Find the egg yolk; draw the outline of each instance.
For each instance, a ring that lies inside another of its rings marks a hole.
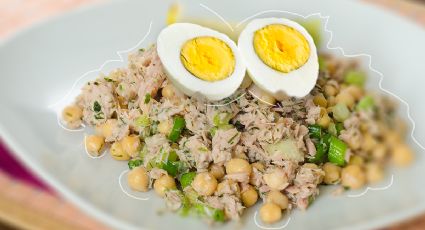
[[[303,35],[293,28],[285,25],[277,24],[273,24],[263,27],[255,32],[253,42],[255,51],[259,58],[268,66],[280,72],[287,73],[297,69],[306,63],[310,54],[310,49],[309,44]]]
[[[235,66],[235,59],[231,48],[223,41],[214,37],[197,37],[186,42],[181,49],[180,58],[185,68],[192,74],[198,78],[210,82],[222,80],[228,77],[233,73]]]

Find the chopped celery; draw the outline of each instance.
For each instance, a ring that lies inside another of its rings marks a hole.
[[[271,156],[276,156],[280,155],[284,160],[290,160],[294,161],[301,162],[304,160],[304,153],[300,151],[294,139],[289,138],[280,141],[273,144],[269,144],[265,149],[267,153]]]
[[[145,114],[144,114],[140,116],[135,120],[135,125],[141,127],[146,127],[150,125],[150,118]]]
[[[168,137],[170,141],[176,142],[180,137],[182,131],[185,127],[185,120],[183,117],[179,116],[175,116],[174,119],[173,126]]]
[[[143,160],[139,159],[131,159],[130,161],[129,159],[128,166],[130,170],[143,164]]]
[[[374,100],[372,96],[365,96],[359,101],[356,107],[356,110],[359,111],[365,110],[369,110],[374,107],[375,103],[374,104]]]
[[[332,136],[331,135],[330,140],[328,156],[330,162],[336,164],[334,165],[343,166],[345,165],[345,156],[347,149],[347,145],[341,140],[336,137]]]
[[[350,71],[346,73],[345,78],[345,82],[349,84],[356,85],[362,87],[364,86],[366,80],[366,76],[364,72],[356,71]]]
[[[316,139],[320,139],[322,135],[322,129],[320,125],[314,124],[308,126],[309,134],[310,137]]]
[[[180,182],[181,186],[183,189],[188,186],[191,185],[192,181],[193,181],[195,176],[196,176],[196,172],[189,172],[184,174],[183,174],[180,179]]]
[[[334,119],[341,122],[345,120],[350,116],[350,112],[346,105],[342,103],[337,103],[332,109]]]

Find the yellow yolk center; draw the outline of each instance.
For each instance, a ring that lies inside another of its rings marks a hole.
[[[274,24],[263,27],[255,32],[253,42],[255,51],[258,56],[265,64],[274,69],[281,72],[286,73],[297,69],[306,63],[310,55],[310,50],[309,43],[301,33],[294,29],[294,28],[279,24]]]
[[[181,49],[180,58],[185,68],[192,74],[198,78],[210,82],[222,80],[228,77],[233,73],[235,66],[235,59],[231,48],[223,41],[214,37],[198,37],[186,42]]]

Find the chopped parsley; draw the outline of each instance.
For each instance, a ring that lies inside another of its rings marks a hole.
[[[148,104],[149,103],[151,98],[151,94],[150,93],[146,93],[144,100],[144,104]]]
[[[101,111],[101,106],[98,101],[95,101],[93,105],[93,111],[94,111],[98,113]]]
[[[107,77],[104,77],[104,81],[105,80],[108,82],[114,82],[116,81],[112,79]]]
[[[236,121],[234,124],[235,128],[240,132],[243,132],[245,130],[245,126],[244,125],[239,122],[241,121]]]
[[[128,164],[129,169],[132,169],[141,165],[142,165],[143,161],[140,159],[133,159],[129,161]]]

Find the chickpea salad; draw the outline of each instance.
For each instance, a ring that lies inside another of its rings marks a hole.
[[[408,165],[412,160],[412,151],[404,140],[406,126],[396,114],[396,105],[387,98],[366,90],[364,86],[366,75],[360,70],[357,61],[321,54],[320,59],[320,72],[316,87],[304,98],[287,98],[278,102],[246,78],[233,96],[220,101],[217,107],[206,101],[186,96],[168,81],[154,45],[147,49],[130,54],[128,67],[116,70],[93,81],[87,83],[74,103],[63,110],[63,119],[69,128],[77,128],[83,123],[94,128],[96,132],[85,139],[86,150],[93,156],[99,156],[107,147],[112,158],[119,161],[128,161],[128,183],[130,188],[136,191],[145,192],[154,189],[158,196],[163,197],[168,208],[184,216],[193,215],[215,222],[239,219],[245,210],[258,202],[263,203],[258,213],[264,223],[273,223],[281,219],[283,214],[293,209],[307,209],[319,195],[320,185],[336,185],[344,189],[358,189],[381,180],[384,176],[384,167],[391,163],[401,166]]]
[[[397,113],[397,105],[390,98],[365,88],[367,77],[357,60],[316,52],[314,41],[304,27],[288,19],[266,18],[251,21],[241,34],[237,45],[225,35],[195,24],[177,23],[170,25],[161,32],[156,43],[129,55],[127,67],[117,69],[86,84],[74,103],[63,109],[62,118],[68,128],[75,129],[83,125],[94,127],[94,133],[85,137],[86,152],[95,157],[108,153],[115,160],[128,162],[127,183],[132,190],[142,193],[153,189],[158,196],[163,198],[168,209],[184,216],[196,216],[213,223],[239,219],[247,208],[261,202],[258,215],[264,224],[273,224],[295,209],[306,210],[318,196],[321,186],[333,185],[336,193],[363,188],[383,180],[387,166],[408,166],[413,160],[413,152],[404,139],[408,128]]]

